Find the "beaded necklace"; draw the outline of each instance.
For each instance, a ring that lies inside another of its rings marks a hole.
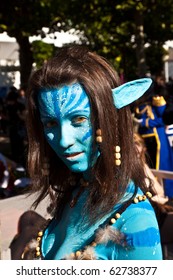
[[[112,225],[116,223],[116,222],[121,216],[121,215],[127,208],[131,203],[135,203],[136,204],[139,202],[145,201],[147,198],[151,198],[152,196],[151,192],[147,191],[144,195],[139,195],[128,201],[117,211],[119,212],[114,213],[112,217],[109,218],[108,222],[107,227],[111,227]],[[46,224],[44,228],[44,229],[39,231],[37,237],[37,245],[35,248],[34,258],[37,259],[43,259],[43,257],[41,251],[41,246],[42,238],[44,234],[44,232],[51,220],[48,220]],[[81,256],[85,249],[86,248],[79,250],[78,250],[75,252],[73,252],[69,255],[70,259],[80,259]],[[88,246],[95,247],[99,244],[99,242],[96,236],[93,240]],[[23,256],[24,258],[24,254],[23,252]]]

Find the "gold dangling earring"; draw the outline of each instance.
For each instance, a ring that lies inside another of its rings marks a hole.
[[[96,142],[98,143],[102,143],[102,136],[101,129],[97,129],[96,132]]]
[[[121,155],[120,150],[121,150],[120,146],[116,146],[114,147],[115,151],[114,155],[115,157],[115,164],[116,166],[120,166],[121,164],[121,159],[120,161]]]

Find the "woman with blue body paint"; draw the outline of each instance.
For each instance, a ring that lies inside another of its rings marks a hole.
[[[71,259],[82,260],[149,260],[157,260],[162,259],[162,254],[158,224],[153,208],[149,201],[151,194],[145,181],[146,176],[136,150],[133,138],[133,127],[130,110],[128,105],[142,95],[151,85],[151,79],[141,79],[121,85],[117,74],[111,65],[103,58],[81,46],[71,46],[60,50],[56,56],[45,63],[41,69],[36,71],[31,77],[27,96],[28,116],[27,123],[29,147],[28,154],[28,169],[33,182],[33,192],[38,191],[39,195],[34,206],[39,204],[45,196],[49,196],[52,209],[53,219],[46,224],[44,229],[40,229],[36,238],[35,247],[28,245],[21,258],[25,259],[34,258],[49,260]]]

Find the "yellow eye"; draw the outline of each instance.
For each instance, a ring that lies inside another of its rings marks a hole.
[[[83,116],[79,117],[75,117],[72,122],[75,124],[79,124],[85,122],[86,121],[86,117],[81,117]]]

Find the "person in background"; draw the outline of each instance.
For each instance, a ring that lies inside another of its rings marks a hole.
[[[148,155],[147,161],[148,167],[158,170],[173,171],[173,161],[172,150],[169,144],[168,138],[165,131],[165,124],[163,120],[163,116],[166,109],[167,104],[163,95],[158,95],[164,92],[161,90],[156,92],[154,87],[135,102],[135,104],[133,107],[135,119],[138,123],[138,129],[135,131],[140,134],[144,140]],[[164,179],[164,185],[165,195],[169,197],[169,199],[173,199],[173,182],[169,179]]]
[[[17,163],[19,165],[21,165],[25,167],[26,161],[26,144],[27,140],[26,129],[25,121],[26,115],[26,105],[18,101],[19,95],[17,89],[13,88],[9,91],[9,92],[5,100],[6,117],[7,121],[8,133],[10,140],[11,155],[11,159]]]
[[[34,205],[37,206],[45,196],[49,196],[52,207],[53,219],[40,229],[36,238],[35,246],[28,244],[20,259],[29,259],[62,260],[66,259],[79,260],[158,260],[162,259],[162,253],[158,223],[150,199],[153,195],[149,191],[144,167],[139,160],[133,137],[133,126],[129,104],[142,95],[151,86],[151,79],[140,79],[121,85],[117,73],[107,60],[82,46],[76,45],[60,49],[55,57],[47,61],[42,68],[32,74],[27,92],[27,128],[29,145],[28,154],[28,170],[33,183],[32,192],[40,191]]]
[[[166,127],[165,126],[165,130],[169,143],[169,144],[171,148],[171,155],[173,158],[173,122],[172,120],[170,122],[169,119],[168,119],[171,115],[171,119],[172,119],[173,115],[173,107],[168,113],[168,111],[166,112],[170,115],[169,116],[168,118],[168,114],[166,117],[166,114],[164,114],[163,119],[164,122]]]
[[[168,140],[170,153],[170,156],[172,159],[173,162],[173,97],[172,100],[170,98],[168,103],[162,117],[163,121],[165,125],[165,130],[166,136]],[[172,189],[171,187],[168,189],[167,190],[169,197],[171,197],[173,203],[173,179],[172,182]],[[173,170],[172,171],[173,173]]]
[[[167,102],[169,95],[168,87],[166,82],[165,77],[163,74],[159,74],[161,75],[156,75],[156,76],[153,80],[153,92],[154,96],[163,96],[166,101]]]
[[[20,87],[22,88],[19,88],[18,93],[18,101],[26,106],[26,89],[24,87]]]

